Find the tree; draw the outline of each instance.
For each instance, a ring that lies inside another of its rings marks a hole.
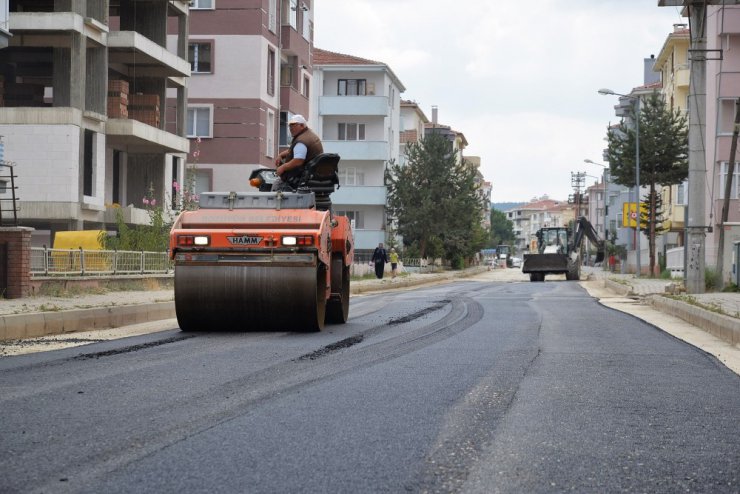
[[[514,244],[515,240],[515,237],[513,229],[513,224],[506,216],[504,212],[492,209],[490,218],[491,226],[490,236],[488,245],[491,247],[495,247],[498,245],[507,245]]]
[[[646,197],[647,213],[645,230],[649,239],[650,271],[652,277],[655,266],[655,235],[660,232],[659,209],[656,203],[657,193],[657,186],[668,186],[682,183],[688,176],[688,141],[687,118],[679,110],[671,111],[656,91],[647,98],[640,101],[639,130],[640,185],[650,188]],[[636,131],[622,120],[616,128],[609,128],[607,132],[607,157],[613,182],[629,187],[635,187],[636,157]]]
[[[397,220],[398,232],[403,235],[405,244],[414,245],[421,257],[442,255],[447,259],[458,265],[461,259],[470,258],[485,245],[486,233],[481,226],[481,222],[484,206],[476,179],[476,168],[467,162],[458,163],[452,148],[452,143],[442,136],[434,134],[407,146],[407,163],[403,165],[392,162],[386,172],[386,182],[388,193],[388,214]]]

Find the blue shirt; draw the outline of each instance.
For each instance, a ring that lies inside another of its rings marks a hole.
[[[308,150],[305,144],[298,142],[296,144],[293,149],[293,158],[301,159],[305,160],[307,155]]]

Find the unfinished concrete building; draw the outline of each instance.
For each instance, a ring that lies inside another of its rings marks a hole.
[[[185,131],[187,83],[191,68],[187,59],[189,2],[173,0],[18,0],[10,2],[10,40],[8,48],[0,51],[0,135],[4,136],[5,159],[15,164],[20,224],[35,228],[33,245],[50,245],[57,230],[112,229],[119,207],[128,224],[149,223],[149,217],[142,201],[144,197],[156,199],[160,205],[170,202],[172,180],[181,180],[190,146]],[[176,35],[176,53],[167,50],[168,26],[170,36]],[[176,104],[169,107],[165,104],[168,93],[176,96]]]

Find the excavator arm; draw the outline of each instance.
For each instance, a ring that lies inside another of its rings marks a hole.
[[[597,248],[597,256],[595,262],[599,262],[603,261],[605,254],[604,241],[599,238],[595,230],[589,221],[584,217],[580,217],[577,222],[577,227],[574,242],[574,250],[579,250],[584,236],[586,236]]]

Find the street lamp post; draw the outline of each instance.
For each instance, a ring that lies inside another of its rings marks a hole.
[[[640,216],[641,212],[640,203],[640,159],[639,136],[640,101],[639,96],[629,95],[617,93],[609,89],[599,89],[598,93],[602,95],[614,95],[623,97],[634,101],[636,109],[635,114],[636,144],[636,169],[635,176],[637,201],[636,202],[636,237],[635,241],[636,253],[636,275],[638,278],[641,274],[640,249],[640,230],[641,220]]]

